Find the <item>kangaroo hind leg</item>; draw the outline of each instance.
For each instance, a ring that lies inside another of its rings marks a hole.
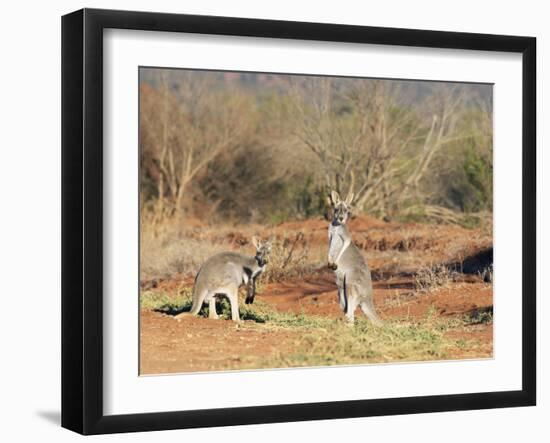
[[[342,278],[337,278],[338,298],[340,306],[343,312],[345,313],[347,309],[346,285],[346,281],[345,276]]]
[[[346,320],[350,325],[354,325],[354,314],[359,302],[358,292],[354,285],[350,285],[344,286],[344,290],[346,301],[346,312],[345,316]]]
[[[240,320],[239,314],[238,297],[238,287],[233,287],[228,290],[226,294],[230,302],[231,308],[231,317],[233,321],[239,322]]]
[[[209,318],[212,319],[219,319],[219,317],[216,311],[216,298],[214,294],[209,300]]]

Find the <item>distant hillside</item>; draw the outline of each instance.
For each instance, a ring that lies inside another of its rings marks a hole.
[[[220,87],[233,86],[238,85],[247,89],[260,90],[282,91],[287,89],[290,76],[296,83],[310,76],[301,76],[285,74],[227,71],[218,71],[217,76]],[[410,103],[421,101],[432,94],[434,89],[451,83],[445,82],[410,80],[393,80],[386,80],[401,89],[402,95]],[[487,105],[492,110],[492,85],[480,83],[463,83],[465,87]],[[158,86],[160,68],[141,68],[140,73],[140,81],[148,83],[154,87]],[[182,72],[191,71],[198,75],[202,72],[213,72],[211,71],[174,69],[165,71],[168,81],[174,89],[177,89]],[[349,82],[353,82],[359,79],[351,77],[332,77],[343,85]]]

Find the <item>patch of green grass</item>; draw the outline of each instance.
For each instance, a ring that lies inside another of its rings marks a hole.
[[[266,368],[355,364],[398,361],[413,361],[436,360],[452,358],[454,350],[469,349],[470,341],[446,338],[446,332],[472,324],[476,321],[485,321],[487,313],[475,318],[439,317],[434,306],[422,319],[401,318],[388,319],[381,327],[376,327],[362,315],[357,316],[354,325],[349,325],[340,319],[310,315],[304,313],[280,312],[261,300],[257,300],[251,305],[246,305],[241,301],[239,311],[242,320],[250,320],[241,327],[274,332],[284,330],[295,338],[290,350],[283,352],[276,352],[267,357],[246,356],[243,365],[248,368]],[[191,310],[191,290],[184,290],[173,296],[145,291],[141,296],[142,308],[153,309],[170,314]],[[231,313],[229,301],[221,296],[217,302],[217,311],[222,319],[230,319]],[[208,317],[208,308],[205,304],[200,313],[201,316]]]
[[[482,221],[480,217],[473,214],[464,214],[461,218],[459,224],[461,226],[467,229],[474,229],[478,227]]]
[[[452,343],[446,340],[440,332],[416,323],[387,322],[381,327],[374,327],[368,320],[360,318],[356,322],[354,326],[350,326],[339,320],[315,320],[315,326],[308,326],[308,330],[302,335],[298,337],[295,350],[287,355],[278,355],[258,363],[258,367],[286,367],[339,365],[397,361],[414,361],[443,359],[448,357],[448,350]],[[311,325],[312,321],[308,319],[306,323]],[[303,324],[303,318],[297,324]]]
[[[297,313],[287,312],[283,313],[268,308],[266,309],[259,308],[264,311],[263,315],[265,316],[267,322],[272,326],[278,328],[298,330],[309,329],[323,329],[332,326],[335,320],[329,318],[309,315],[302,313],[295,314]]]
[[[192,303],[192,289],[186,288],[174,294],[168,294],[164,292],[150,291],[143,291],[140,295],[140,305],[141,309],[154,310],[170,313],[182,310],[190,310]]]
[[[300,314],[271,312],[264,313],[268,327],[285,329],[298,332],[295,351],[286,355],[273,356],[257,363],[257,367],[281,367],[335,365],[398,361],[411,361],[436,360],[452,358],[453,349],[457,349],[457,342],[445,337],[445,331],[461,326],[462,320],[454,318],[444,319],[434,317],[434,313],[429,311],[423,319],[416,321],[408,319],[394,319],[386,321],[381,327],[376,327],[365,318],[361,316],[357,318],[353,326],[346,324],[343,320]],[[460,347],[467,347],[468,343],[464,341]]]
[[[175,294],[168,294],[164,292],[150,291],[145,291],[140,294],[140,304],[142,309],[152,310],[170,315],[175,315],[181,312],[187,312],[191,310],[192,304],[192,288],[185,288]],[[240,316],[242,320],[251,320],[260,323],[265,323],[267,319],[266,315],[262,313],[261,309],[250,308],[251,305],[239,306]],[[229,320],[231,317],[231,307],[227,297],[217,297],[216,302],[216,310],[221,319]],[[208,305],[204,304],[199,312],[199,316],[204,317],[208,317],[209,311]]]

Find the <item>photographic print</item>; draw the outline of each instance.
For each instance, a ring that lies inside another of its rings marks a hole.
[[[62,17],[62,426],[83,435],[528,406],[536,405],[536,41],[533,37],[147,12],[82,9]]]
[[[401,79],[365,78],[139,67],[140,331],[140,375],[493,358],[493,85]]]

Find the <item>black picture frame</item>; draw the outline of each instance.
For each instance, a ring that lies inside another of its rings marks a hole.
[[[83,434],[94,434],[282,422],[525,406],[536,405],[536,38],[525,37],[432,31],[206,16],[85,9],[63,16],[62,21],[62,426]],[[522,390],[493,392],[299,404],[291,404],[107,416],[103,413],[103,303],[102,294],[103,274],[103,146],[103,30],[108,28],[324,41],[507,52],[522,54],[523,77],[522,120],[523,187],[522,328]]]

